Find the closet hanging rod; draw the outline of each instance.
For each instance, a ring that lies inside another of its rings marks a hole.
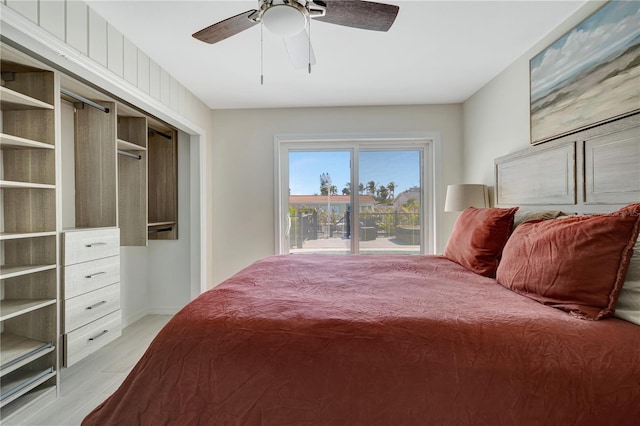
[[[86,104],[92,107],[102,111],[106,113],[109,113],[109,108],[105,107],[94,102],[82,96],[76,94],[72,92],[62,88],[60,90],[61,93],[66,95],[81,102],[81,103]]]
[[[150,127],[149,126],[149,131],[150,133],[154,133],[167,139],[171,140],[172,138],[172,136],[157,130]]]
[[[148,234],[158,233],[163,232],[167,232],[172,231],[173,228],[171,227],[167,227],[163,228],[155,229],[148,230]]]
[[[141,160],[142,158],[142,156],[125,151],[121,150],[117,150],[117,152],[120,156],[121,155],[137,159],[137,160]]]

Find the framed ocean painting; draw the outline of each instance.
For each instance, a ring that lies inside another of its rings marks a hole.
[[[530,110],[531,144],[539,143],[640,111],[640,1],[613,1],[606,4],[574,28],[530,60]]]

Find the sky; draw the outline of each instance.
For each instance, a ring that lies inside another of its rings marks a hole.
[[[320,174],[327,173],[331,176],[332,184],[338,188],[338,194],[342,194],[342,190],[350,179],[350,151],[298,151],[289,153],[289,184],[292,195],[307,195],[320,194]],[[359,181],[365,185],[372,180],[376,182],[376,187],[394,182],[396,186],[395,195],[420,184],[420,154],[418,150],[368,151],[360,150],[360,177]]]
[[[602,8],[531,60],[532,101],[547,94],[573,74],[579,72],[585,68],[599,62],[616,51],[623,51],[630,46],[637,43],[640,35],[640,2],[634,1],[613,1]]]

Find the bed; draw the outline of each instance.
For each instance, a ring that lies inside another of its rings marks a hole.
[[[512,230],[517,208],[467,209],[459,218],[444,255],[394,256],[279,255],[261,259],[190,303],[164,327],[118,390],[84,419],[83,425],[443,425],[569,425],[636,424],[640,415],[640,325],[612,315],[632,273],[638,273],[633,254],[640,227],[640,204],[635,203],[608,214],[527,221]],[[556,280],[562,274],[572,275],[571,289]],[[597,287],[595,275],[606,276],[604,288]],[[573,254],[558,253],[556,248],[566,246]],[[480,248],[469,256],[469,247]]]
[[[640,326],[621,320],[585,321],[521,296],[440,256],[362,256],[282,255],[261,260],[183,308],[160,333],[118,391],[83,421],[85,425],[165,424],[262,425],[564,424],[630,424],[640,417]]]

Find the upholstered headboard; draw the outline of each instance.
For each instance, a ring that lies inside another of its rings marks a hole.
[[[517,206],[529,210],[550,209],[585,214],[611,211],[633,202],[640,202],[640,113],[530,148],[495,159],[495,204],[500,207]]]

